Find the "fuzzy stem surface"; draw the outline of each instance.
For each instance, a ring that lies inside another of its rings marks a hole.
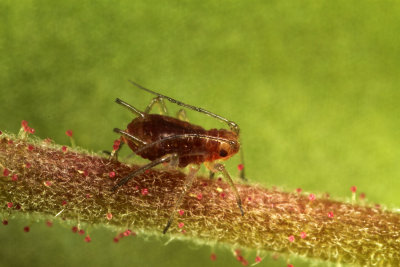
[[[248,184],[236,184],[242,203],[245,215],[241,216],[233,193],[227,184],[219,179],[210,180],[199,176],[187,194],[167,234],[202,243],[222,243],[235,247],[302,255],[311,258],[341,263],[351,263],[361,265],[400,266],[400,215],[380,208],[341,202],[321,197],[312,201],[305,195],[264,188],[260,186]],[[62,211],[60,217],[93,225],[103,224],[119,228],[129,228],[150,234],[161,235],[177,197],[182,190],[186,174],[163,167],[148,171],[136,177],[113,193],[111,189],[117,182],[140,166],[130,165],[78,150],[66,149],[46,141],[21,138],[3,133],[0,137],[0,197],[2,214],[17,212],[55,216]],[[13,203],[14,208],[17,204],[21,209],[10,208],[8,203]]]

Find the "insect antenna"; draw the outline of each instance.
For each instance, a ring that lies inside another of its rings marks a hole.
[[[144,87],[130,80],[127,80],[135,86],[141,89],[150,93],[166,99],[172,103],[188,108],[215,118],[226,123],[227,123],[231,130],[237,134],[239,134],[240,129],[238,125],[234,122],[227,119],[221,116],[206,110],[202,108],[193,106],[179,101],[167,96],[158,93]]]

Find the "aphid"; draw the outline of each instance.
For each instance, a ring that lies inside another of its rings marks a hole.
[[[141,167],[119,181],[112,189],[114,191],[134,177],[159,164],[167,162],[174,167],[185,167],[190,164],[198,165],[204,163],[212,173],[221,172],[230,185],[235,195],[238,206],[243,217],[244,214],[239,194],[229,174],[222,163],[216,163],[217,160],[226,160],[238,152],[240,147],[239,140],[239,128],[237,124],[225,118],[198,107],[186,104],[143,87],[131,81],[130,82],[135,86],[156,96],[148,106],[144,112],[140,111],[127,103],[117,98],[116,102],[132,111],[137,117],[128,124],[126,131],[115,128],[114,131],[122,135],[121,139],[138,155],[151,161],[150,163]],[[228,124],[231,130],[223,129],[216,129],[206,130],[200,126],[195,125],[186,121],[186,116],[184,110],[178,111],[178,118],[167,116],[167,109],[164,102],[164,99],[176,104],[208,115]],[[198,169],[191,168],[186,178],[182,191],[177,199],[171,212],[171,215],[163,232],[165,235],[173,220],[175,212],[181,205],[185,194],[191,187]],[[162,115],[148,113],[156,103],[161,107]]]

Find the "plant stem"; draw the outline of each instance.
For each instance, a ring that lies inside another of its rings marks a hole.
[[[324,198],[317,198],[312,201],[304,195],[263,188],[259,186],[238,184],[236,186],[240,194],[245,215],[241,216],[233,193],[228,184],[217,179],[211,180],[199,176],[186,196],[167,235],[172,235],[198,242],[220,242],[236,247],[303,255],[307,257],[343,263],[353,263],[361,265],[400,266],[400,215],[377,207],[371,207],[340,202]],[[87,223],[92,225],[105,224],[120,228],[128,227],[151,234],[161,235],[185,179],[186,174],[163,167],[149,171],[136,177],[123,186],[115,194],[111,190],[115,183],[139,167],[135,165],[129,165],[77,150],[64,151],[58,146],[45,141],[20,138],[3,133],[0,137],[0,176],[8,173],[0,185],[1,210],[3,214],[15,209],[7,207],[7,203],[20,206],[19,212],[30,214],[55,215],[62,211],[60,217]]]

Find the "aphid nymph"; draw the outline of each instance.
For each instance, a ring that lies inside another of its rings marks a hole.
[[[159,164],[167,162],[174,167],[185,167],[190,164],[197,165],[204,163],[212,173],[221,172],[224,177],[228,182],[234,192],[238,206],[242,215],[244,214],[241,203],[241,199],[235,186],[229,174],[226,170],[223,164],[215,162],[218,160],[226,160],[238,152],[240,147],[239,138],[239,128],[237,124],[225,118],[198,107],[192,106],[155,92],[143,87],[135,82],[129,81],[135,86],[156,96],[148,106],[144,112],[140,111],[127,103],[117,98],[116,102],[132,111],[137,117],[130,122],[125,131],[115,128],[114,131],[122,135],[121,139],[131,148],[134,153],[142,157],[151,161],[151,162],[141,167],[119,181],[112,189],[114,191],[134,177]],[[178,111],[178,118],[168,116],[167,108],[163,100],[167,100],[180,106],[194,110],[208,115],[228,124],[230,129],[216,129],[206,130],[200,126],[195,125],[186,121],[186,115],[184,110]],[[178,197],[170,214],[171,215],[163,232],[165,234],[173,221],[175,213],[182,203],[185,194],[191,187],[199,168],[191,168],[186,178],[182,191]],[[159,104],[163,115],[153,114],[149,113],[155,104]]]

